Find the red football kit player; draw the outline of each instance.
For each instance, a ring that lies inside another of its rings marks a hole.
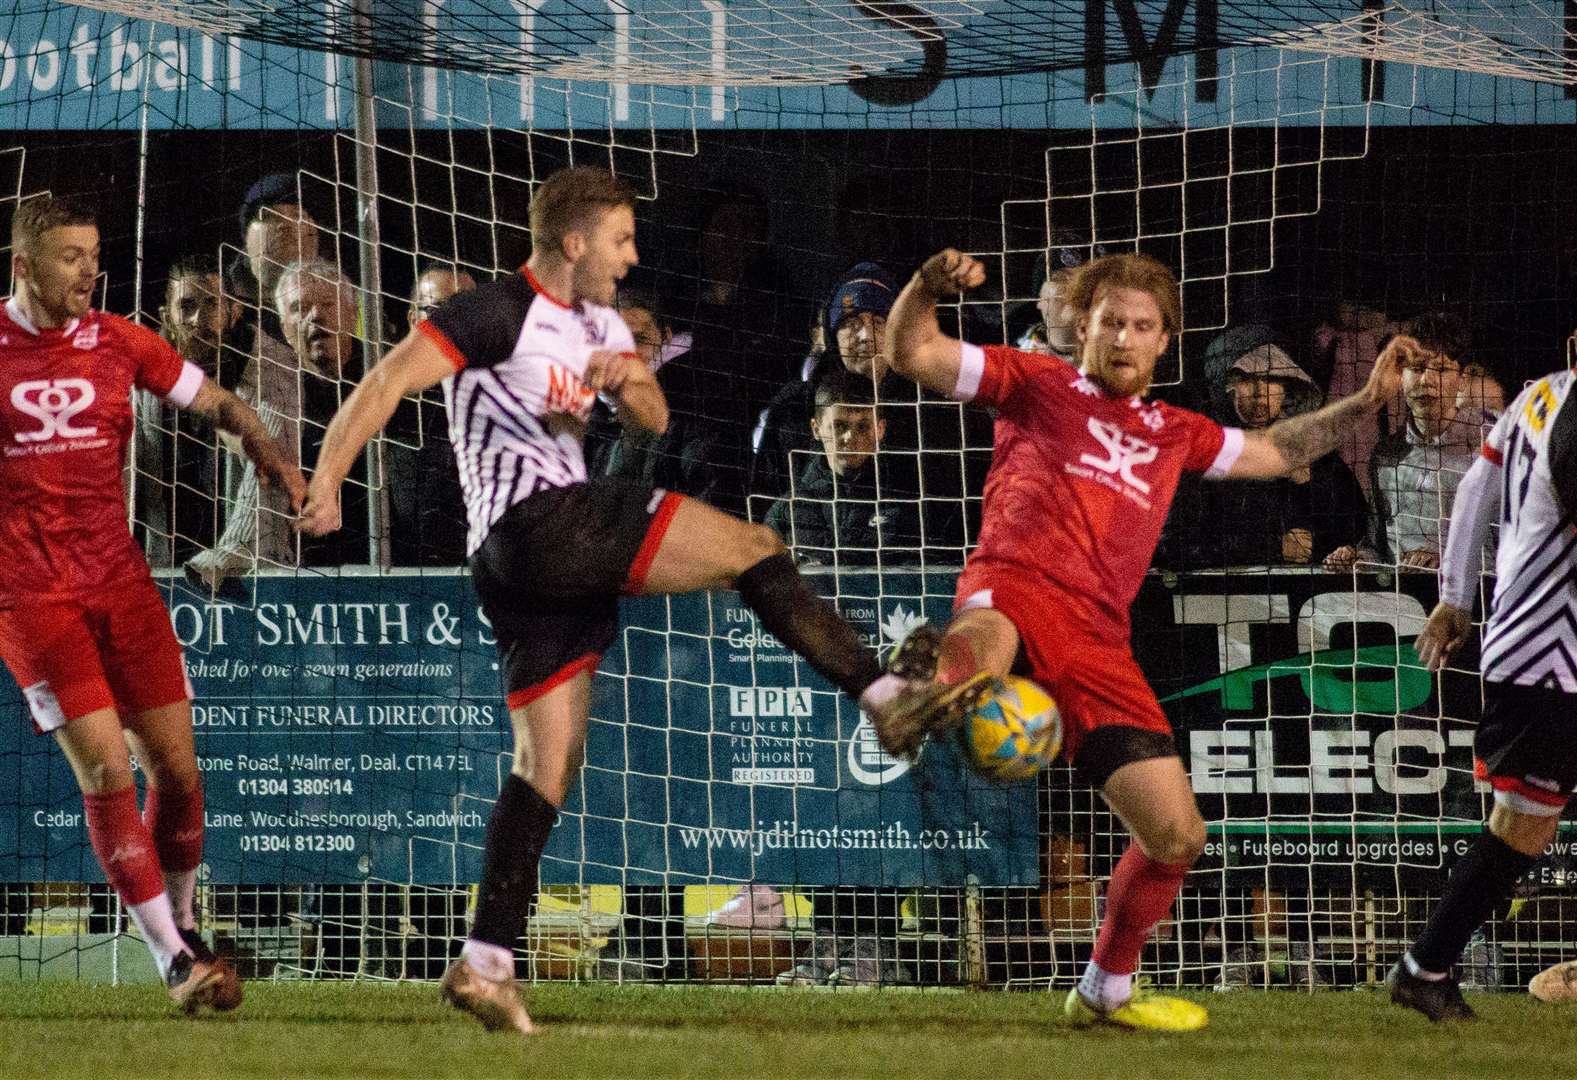
[[[1017,668],[1045,687],[1060,704],[1067,755],[1134,836],[1110,879],[1102,924],[1090,965],[1064,1006],[1070,1021],[1192,1031],[1208,1021],[1203,1008],[1183,1000],[1134,994],[1133,977],[1143,945],[1172,904],[1205,842],[1206,830],[1165,717],[1130,652],[1128,610],[1150,561],[1182,472],[1256,480],[1284,475],[1334,448],[1343,435],[1395,393],[1400,379],[1394,357],[1382,356],[1365,390],[1323,409],[1255,432],[1228,429],[1187,410],[1144,400],[1156,365],[1181,327],[1179,289],[1169,269],[1142,255],[1106,256],[1077,268],[1067,286],[1066,301],[1079,313],[1077,366],[1059,358],[964,344],[943,334],[936,320],[937,299],[980,285],[986,276],[979,261],[950,249],[930,258],[902,293],[888,320],[888,347],[894,369],[933,391],[992,407],[997,413],[993,465],[986,484],[980,540],[958,581],[954,617],[945,634],[923,626],[900,651],[893,674],[866,694],[878,733],[889,752],[912,755],[924,738],[955,726],[991,680]]]
[[[37,196],[21,203],[12,225],[14,292],[0,310],[0,552],[0,657],[19,684],[37,729],[55,734],[82,789],[90,841],[105,873],[142,933],[174,1000],[190,1013],[201,1006],[234,1007],[241,997],[234,969],[211,953],[196,934],[191,901],[202,848],[203,802],[193,743],[189,682],[165,606],[128,527],[121,472],[132,427],[131,394],[135,386],[208,417],[238,437],[263,474],[290,490],[299,505],[306,483],[272,443],[255,414],[149,330],[89,306],[98,271],[99,239],[92,212],[68,200]],[[135,749],[147,772],[147,799],[139,816],[128,750]]]

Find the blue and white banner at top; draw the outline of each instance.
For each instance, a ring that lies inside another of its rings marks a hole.
[[[148,13],[173,23],[134,20],[87,6],[14,2],[9,14],[0,14],[0,126],[12,129],[344,128],[353,122],[353,48],[434,66],[379,61],[374,68],[381,126],[479,126],[547,130],[789,128],[802,129],[1215,127],[1229,125],[1570,123],[1577,118],[1577,39],[1564,33],[1566,0],[1518,0],[1493,6],[1463,3],[1219,4],[1197,0],[956,1],[899,5],[789,0],[373,0],[366,30],[357,32],[346,0],[313,0],[285,9],[256,0],[105,0],[104,8]]]

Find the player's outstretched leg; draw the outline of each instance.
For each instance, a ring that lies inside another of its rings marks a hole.
[[[1109,762],[1126,759],[1101,785],[1104,797],[1135,838],[1119,861],[1107,888],[1105,911],[1092,958],[1080,980],[1065,1000],[1065,1016],[1075,1027],[1101,1023],[1137,1029],[1183,1032],[1197,1030],[1209,1023],[1206,1011],[1194,1002],[1153,994],[1134,986],[1140,954],[1158,922],[1170,912],[1188,871],[1204,846],[1204,827],[1176,750],[1165,750],[1171,739],[1142,729],[1107,727],[1091,731],[1079,753],[1082,766],[1098,772],[1102,758]],[[1157,755],[1135,760],[1141,754]]]
[[[829,602],[818,595],[803,578],[778,535],[770,528],[745,522],[689,497],[666,495],[674,506],[655,537],[655,550],[637,558],[625,590],[630,593],[658,594],[733,587],[758,618],[765,629],[806,660],[812,668],[855,700],[876,719],[879,738],[884,727],[914,731],[914,737],[893,743],[911,756],[926,735],[957,725],[984,693],[989,677],[983,674],[953,683],[913,681],[885,672],[854,629]]]
[[[649,559],[638,559],[639,570],[632,568],[627,593],[660,594],[724,588],[736,588],[745,604],[758,616],[763,627],[799,655],[827,680],[857,700],[883,675],[881,666],[854,629],[829,602],[818,595],[803,578],[779,536],[770,528],[743,521],[691,497],[667,495],[675,504]]]

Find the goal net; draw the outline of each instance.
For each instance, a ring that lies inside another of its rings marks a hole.
[[[1185,325],[1158,369],[1157,395],[1241,424],[1250,375],[1277,387],[1289,412],[1358,386],[1386,336],[1418,316],[1446,311],[1469,332],[1460,416],[1565,361],[1575,264],[1558,224],[1571,219],[1577,60],[1571,4],[1027,3],[442,2],[297,6],[150,2],[11,7],[0,19],[0,203],[40,192],[94,196],[106,245],[101,306],[158,327],[249,401],[308,465],[329,416],[368,366],[451,290],[514,272],[530,250],[525,208],[537,183],[566,163],[608,167],[637,189],[640,260],[620,300],[674,407],[675,435],[645,445],[593,420],[587,459],[779,527],[819,587],[877,650],[949,615],[957,573],[976,535],[993,426],[987,413],[869,377],[869,351],[854,328],[934,250],[953,245],[985,260],[988,283],[943,312],[947,329],[975,343],[1061,349],[1060,273],[1093,255],[1142,250],[1179,272]],[[532,977],[1004,985],[1071,981],[1088,955],[1122,830],[1063,761],[1034,784],[993,788],[940,746],[912,767],[883,755],[866,718],[761,628],[734,593],[627,601],[620,637],[597,671],[585,767],[551,839],[520,959]],[[351,475],[342,540],[314,548],[210,430],[141,401],[128,474],[131,510],[186,650],[209,807],[201,920],[253,977],[435,978],[463,938],[485,821],[512,759],[497,657],[463,567],[465,533],[440,394],[406,402]],[[1168,713],[1210,829],[1210,849],[1144,960],[1147,972],[1184,985],[1373,982],[1406,941],[1488,809],[1469,752],[1482,694],[1472,663],[1435,680],[1410,647],[1435,597],[1434,576],[1398,568],[1408,549],[1383,472],[1409,423],[1401,399],[1309,487],[1297,524],[1266,526],[1265,502],[1187,489],[1133,613],[1135,653]],[[114,978],[140,963],[88,847],[71,773],[7,685],[0,776],[14,795],[0,819],[1,972]],[[1563,840],[1465,960],[1480,986],[1520,983],[1563,950],[1570,873]],[[838,474],[835,426],[874,404],[883,429],[873,460]],[[1399,516],[1425,533],[1447,514],[1448,463]],[[1327,573],[1325,556],[1350,545],[1351,567]]]

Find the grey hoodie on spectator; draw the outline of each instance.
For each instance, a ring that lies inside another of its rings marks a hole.
[[[1337,453],[1332,453],[1310,464],[1306,480],[1299,475],[1266,481],[1206,481],[1186,476],[1174,501],[1156,556],[1156,565],[1180,569],[1275,565],[1291,562],[1316,565],[1335,548],[1363,540],[1367,526],[1367,510],[1359,483]],[[1226,331],[1211,343],[1202,368],[1208,391],[1205,412],[1225,426],[1244,427],[1231,388],[1234,376],[1267,377],[1280,379],[1285,391],[1278,419],[1310,411],[1320,406],[1323,395],[1310,375],[1276,343],[1270,327],[1253,324]],[[1313,546],[1306,559],[1290,560],[1284,549],[1284,538],[1294,529],[1309,532]]]

